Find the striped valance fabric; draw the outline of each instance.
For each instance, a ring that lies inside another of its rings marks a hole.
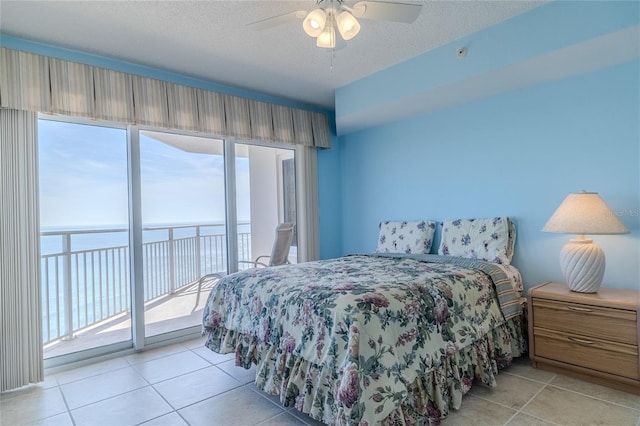
[[[330,148],[330,138],[328,118],[325,114],[247,99],[158,80],[1,47],[0,74],[0,106],[4,108],[59,114],[158,127],[201,132],[217,136],[282,142],[322,148]]]

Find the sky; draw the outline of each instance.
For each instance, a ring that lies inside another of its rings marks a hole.
[[[128,220],[127,143],[126,130],[40,119],[39,126],[40,227],[125,225]],[[225,215],[223,157],[219,155],[188,153],[140,134],[143,225],[163,224],[223,222]],[[249,164],[247,158],[238,157],[236,161],[236,172],[238,215],[238,221],[250,220],[249,198]],[[212,143],[223,143],[212,138]]]

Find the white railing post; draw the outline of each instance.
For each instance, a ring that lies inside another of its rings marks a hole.
[[[196,270],[196,276],[198,279],[203,276],[202,275],[201,270],[200,247],[200,225],[197,225],[196,228],[195,254]]]
[[[175,252],[174,243],[173,228],[168,228],[169,236],[168,246],[169,254],[169,291],[172,295],[174,293],[176,288],[175,265]]]
[[[65,319],[64,319],[66,335],[62,337],[62,340],[71,340],[75,337],[73,333],[72,295],[71,258],[71,233],[66,233],[62,236],[63,262],[63,305],[65,313]]]

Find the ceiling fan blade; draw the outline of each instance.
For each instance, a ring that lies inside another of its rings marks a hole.
[[[356,3],[352,6],[354,16],[358,18],[375,20],[390,21],[404,23],[411,23],[415,21],[421,12],[422,4],[395,3],[378,1],[369,1],[365,0]]]
[[[264,30],[278,26],[283,24],[302,19],[307,15],[307,11],[301,10],[290,12],[284,14],[275,16],[254,22],[247,24],[247,26],[253,30],[258,31]]]

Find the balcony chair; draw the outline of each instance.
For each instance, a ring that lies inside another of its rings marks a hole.
[[[288,259],[295,226],[295,222],[286,222],[278,225],[275,232],[276,233],[274,243],[273,243],[271,255],[266,255],[258,256],[254,261],[238,261],[238,263],[245,263],[254,265],[254,267],[262,266],[263,267],[283,265],[289,263]],[[259,260],[266,258],[270,260],[266,263]]]
[[[295,222],[287,222],[277,225],[275,233],[275,239],[272,247],[272,251],[270,255],[264,255],[258,256],[254,261],[238,261],[239,264],[242,263],[252,264],[256,268],[260,266],[265,267],[282,265],[290,263],[288,258],[295,228]],[[210,280],[215,279],[220,280],[224,275],[220,273],[211,273],[200,278],[198,282],[198,291],[195,305],[192,312],[196,310],[199,303],[200,295],[203,283]],[[270,259],[265,263],[259,259]]]

